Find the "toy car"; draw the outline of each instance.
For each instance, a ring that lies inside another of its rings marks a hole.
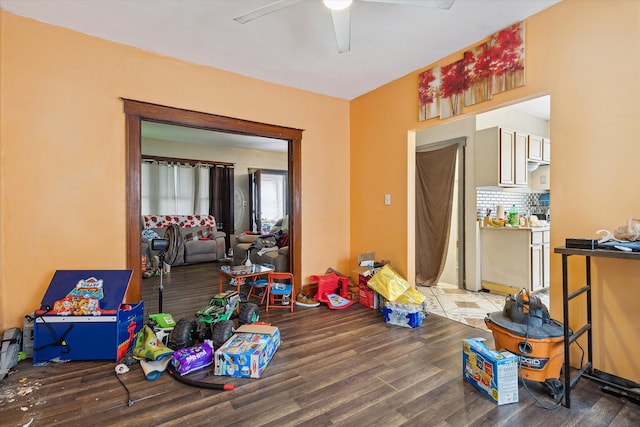
[[[212,296],[208,306],[196,313],[196,317],[182,318],[176,323],[169,340],[169,347],[175,350],[193,345],[195,341],[203,342],[208,339],[212,340],[216,349],[229,339],[235,331],[235,324],[233,319],[238,318],[238,325],[256,323],[259,319],[259,308],[255,303],[241,302],[241,297],[237,291],[232,290]]]
[[[157,313],[148,315],[148,320],[147,325],[151,327],[159,341],[161,341],[164,345],[168,345],[168,341],[171,334],[176,324],[176,322],[171,314],[167,313]]]

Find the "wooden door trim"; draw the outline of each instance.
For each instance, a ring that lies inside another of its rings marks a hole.
[[[141,120],[215,131],[274,138],[288,141],[288,173],[290,204],[289,227],[290,269],[294,274],[296,283],[301,284],[301,148],[303,130],[275,125],[166,106],[122,98],[124,107],[125,119],[126,161],[126,214],[127,218],[126,243],[127,247],[126,262],[127,268],[134,271],[127,295],[128,301],[139,301],[142,297],[141,254],[141,210],[140,201],[141,193],[140,168],[141,156]]]

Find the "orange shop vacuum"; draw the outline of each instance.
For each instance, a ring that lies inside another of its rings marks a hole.
[[[563,363],[564,339],[564,331],[563,324],[550,318],[548,309],[537,296],[531,296],[524,288],[517,294],[510,295],[506,298],[504,307],[502,312],[488,313],[484,320],[488,328],[492,331],[496,349],[508,351],[519,356],[519,377],[541,383],[544,389],[556,400],[564,394],[563,386],[559,378]]]

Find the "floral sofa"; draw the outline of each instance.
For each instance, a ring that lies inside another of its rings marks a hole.
[[[217,231],[215,219],[212,215],[143,215],[142,220],[143,229],[142,234],[141,249],[142,255],[146,255],[149,260],[159,252],[151,250],[151,239],[156,238],[163,238],[168,228],[173,224],[177,224],[180,228],[177,258],[172,266],[215,261],[225,258],[226,254],[225,233]]]

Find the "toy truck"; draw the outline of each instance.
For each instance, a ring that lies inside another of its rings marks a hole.
[[[169,341],[169,347],[175,350],[193,345],[195,341],[202,342],[207,339],[212,340],[216,350],[233,335],[236,327],[234,319],[238,318],[238,326],[257,322],[259,318],[259,308],[255,303],[241,302],[241,297],[235,289],[212,296],[207,307],[196,312],[195,318],[189,317],[178,320],[171,334]]]

